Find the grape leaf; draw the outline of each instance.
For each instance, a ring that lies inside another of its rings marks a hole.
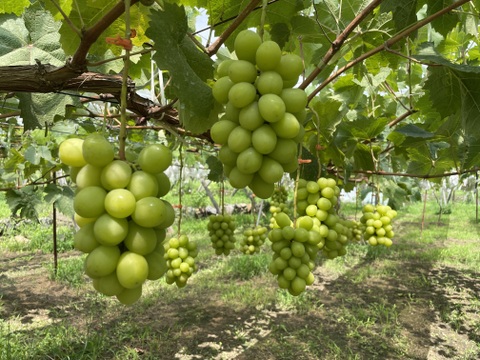
[[[60,47],[58,31],[60,24],[55,22],[49,12],[43,11],[38,11],[30,8],[25,11],[22,18],[14,18],[4,15],[0,17],[0,66],[19,65],[30,65],[35,64],[37,60],[43,63],[47,63],[56,66],[60,66],[64,64],[65,60],[65,55]]]
[[[476,66],[452,63],[435,52],[434,48],[429,44],[415,57],[423,61],[429,61],[442,66],[430,66],[428,76],[425,85],[433,105],[443,118],[459,112],[462,119],[462,126],[465,131],[471,135],[480,136],[480,129],[478,125],[480,121],[480,68]]]
[[[8,13],[12,13],[18,16],[19,16],[23,13],[25,9],[31,5],[31,4],[30,0],[2,0],[0,3],[0,14]]]
[[[386,0],[381,3],[380,10],[383,12],[392,12],[393,18],[395,25],[396,30],[400,31],[404,29],[417,21],[416,10],[417,0],[404,0],[400,1],[396,0]]]
[[[17,215],[18,212],[20,212],[20,217],[32,219],[38,221],[38,214],[37,207],[41,205],[42,203],[39,195],[39,191],[33,186],[29,186],[19,189],[12,189],[7,191],[5,199],[13,215]]]
[[[404,126],[396,129],[395,131],[406,136],[420,138],[431,138],[435,135],[433,133],[426,131],[423,129],[413,124],[408,124]]]
[[[370,147],[368,145],[360,143],[357,143],[355,151],[353,155],[356,169],[367,170],[374,170],[375,168]]]
[[[159,67],[168,70],[172,79],[171,84],[173,92],[179,99],[179,112],[180,120],[186,129],[194,133],[201,133],[209,129],[217,119],[216,114],[214,111],[215,107],[211,89],[192,68],[186,58],[186,54],[182,50],[181,45],[185,38],[187,29],[187,21],[184,8],[173,4],[165,4],[165,11],[153,11],[149,29],[147,31],[147,35],[155,41],[155,47],[158,48],[153,57]],[[208,63],[202,62],[204,67]]]
[[[57,115],[64,116],[66,107],[73,104],[79,104],[77,99],[71,96],[53,93],[21,93],[16,95],[20,99],[19,107],[24,124],[24,129],[28,130],[44,126],[53,123],[55,118]]]
[[[74,216],[73,204],[74,192],[69,186],[62,186],[55,184],[48,184],[44,189],[45,196],[44,199],[50,204],[54,204],[57,209],[63,214],[67,216]]]
[[[223,180],[223,166],[221,162],[217,157],[213,156],[209,156],[206,160],[206,162],[210,170],[208,175],[208,179],[215,182],[219,182]]]
[[[459,17],[453,11],[443,16],[438,17],[431,22],[432,25],[435,30],[445,37],[457,24],[459,21]],[[428,0],[427,15],[431,15],[435,13],[452,4],[450,0]]]

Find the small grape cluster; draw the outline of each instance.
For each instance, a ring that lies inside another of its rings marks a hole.
[[[320,235],[318,231],[313,230],[314,222],[312,218],[307,216],[298,218],[294,227],[288,215],[280,212],[277,217],[278,228],[274,228],[269,232],[268,237],[272,243],[271,247],[274,253],[271,261],[269,265],[269,270],[272,274],[277,276],[277,281],[280,288],[285,289],[293,296],[297,296],[304,292],[307,286],[313,284],[314,280],[314,276],[312,272],[315,266],[315,262],[321,241]]]
[[[397,216],[397,212],[387,205],[379,205],[375,206],[371,204],[366,204],[363,208],[363,214],[360,220],[364,227],[364,238],[371,246],[382,245],[389,247],[393,244],[392,239],[394,236],[393,227],[391,221]]]
[[[274,193],[274,184],[282,179],[284,172],[292,173],[298,168],[297,147],[303,138],[304,130],[302,123],[306,116],[307,94],[303,89],[294,88],[304,68],[302,60],[297,54],[283,54],[279,44],[270,40],[262,42],[260,36],[251,30],[242,30],[235,39],[234,47],[238,60],[229,59],[220,63],[216,71],[217,79],[212,88],[213,95],[217,102],[225,106],[224,116],[212,126],[210,133],[212,140],[221,146],[218,156],[224,167],[224,171],[231,185],[235,188],[249,187],[257,197],[267,199]]]
[[[243,253],[248,255],[252,255],[259,252],[261,247],[264,243],[267,237],[267,228],[260,225],[258,225],[252,228],[248,228],[244,230],[242,239],[240,241],[240,249]]]
[[[61,143],[59,149],[59,158],[63,164],[70,166],[70,175],[77,188],[73,203],[75,219],[79,229],[74,236],[74,248],[88,254],[85,260],[85,272],[91,278],[95,289],[104,295],[117,297],[120,302],[129,305],[137,301],[141,296],[143,283],[147,280],[157,280],[167,271],[162,242],[166,236],[166,229],[174,222],[175,212],[171,204],[160,198],[170,191],[170,181],[164,172],[172,163],[172,153],[166,146],[159,144],[149,145],[142,149],[136,163],[141,170],[133,171],[131,165],[124,161],[114,159],[114,148],[101,134],[89,134],[85,139],[69,138]]]
[[[334,179],[321,177],[316,181],[308,181],[304,179],[299,179],[297,190],[297,210],[299,214],[309,216],[320,221],[318,229],[320,235],[324,240],[324,244],[322,251],[325,257],[332,259],[336,257],[346,255],[346,247],[349,237],[349,225],[348,221],[341,219],[335,209],[340,194],[340,190]]]
[[[235,242],[236,240],[234,234],[236,227],[233,216],[228,214],[218,214],[214,215],[209,215],[209,221],[207,226],[213,249],[214,247],[216,255],[229,255],[231,251],[235,248]]]
[[[197,270],[197,266],[195,262],[195,259],[198,254],[196,243],[190,241],[187,235],[181,235],[179,236],[170,238],[164,245],[164,258],[166,262],[167,269],[166,274],[166,282],[169,284],[175,284],[180,288],[185,286],[190,276]]]
[[[349,237],[350,240],[356,242],[360,242],[363,238],[363,232],[364,232],[362,223],[359,221],[351,220],[350,223],[351,233],[351,237]]]
[[[275,217],[277,213],[283,212],[288,214],[288,208],[287,204],[288,196],[288,192],[284,185],[275,187],[275,188],[270,200],[270,206],[269,211],[272,215],[270,219],[270,228],[275,227]]]

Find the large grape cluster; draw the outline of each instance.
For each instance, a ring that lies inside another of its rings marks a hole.
[[[90,277],[96,290],[108,296],[116,296],[119,301],[125,304],[132,304],[141,297],[143,283],[147,280],[155,280],[164,275],[167,270],[162,243],[166,235],[166,229],[174,222],[175,214],[172,204],[160,198],[169,192],[170,182],[164,172],[172,163],[172,153],[166,146],[159,144],[149,145],[142,149],[137,160],[138,170],[133,170],[127,162],[114,159],[114,148],[101,134],[91,134],[84,139],[70,138],[62,142],[59,148],[59,157],[61,162],[69,166],[72,180],[76,185],[76,192],[73,203],[76,223],[80,227],[74,237],[74,245],[76,249],[88,254],[85,260],[85,272]]]
[[[226,214],[218,214],[216,215],[209,215],[209,221],[207,227],[210,237],[212,245],[217,255],[229,255],[231,251],[235,248],[235,238],[234,233],[236,226],[233,216]]]
[[[235,37],[234,48],[238,60],[225,60],[217,67],[217,79],[212,89],[214,98],[226,108],[222,118],[212,126],[210,133],[213,141],[221,146],[219,157],[224,166],[225,173],[231,185],[236,188],[243,188],[247,186],[260,198],[269,198],[274,191],[274,184],[280,180],[285,172],[293,172],[298,168],[297,147],[304,134],[302,122],[305,117],[305,108],[307,104],[307,95],[303,89],[294,88],[303,70],[303,62],[299,56],[292,54],[283,54],[278,44],[273,41],[262,41],[259,35],[250,30],[243,30]]]
[[[322,251],[325,257],[332,259],[346,254],[346,245],[351,234],[350,223],[346,220],[341,219],[335,209],[340,194],[340,190],[334,179],[321,177],[316,181],[308,181],[304,179],[299,179],[298,184],[296,202],[298,214],[312,217],[317,219],[320,223],[318,230],[320,235],[324,240],[324,244]]]
[[[164,253],[164,257],[166,261],[166,265],[168,269],[166,273],[166,282],[169,284],[175,284],[180,288],[185,286],[190,276],[196,271],[197,267],[195,260],[198,253],[196,243],[190,241],[187,235],[181,235],[179,236],[170,238],[164,245],[165,252]]]
[[[364,231],[364,238],[371,246],[382,245],[388,247],[392,245],[392,239],[394,236],[393,227],[391,221],[397,216],[397,212],[387,205],[379,205],[375,206],[371,204],[366,204],[363,208],[363,214],[360,219],[361,223],[365,226]]]
[[[272,274],[277,276],[277,281],[280,288],[288,290],[291,295],[298,296],[307,288],[305,287],[314,283],[314,276],[312,272],[315,266],[315,262],[321,241],[321,237],[318,231],[313,230],[314,220],[310,217],[306,216],[298,218],[294,227],[288,215],[280,212],[277,216],[278,228],[274,228],[269,232],[268,237],[272,243],[271,247],[274,253],[269,269]]]
[[[248,228],[243,231],[243,235],[240,241],[240,251],[248,255],[252,255],[259,252],[261,247],[264,243],[267,237],[267,228],[258,224],[256,227]]]

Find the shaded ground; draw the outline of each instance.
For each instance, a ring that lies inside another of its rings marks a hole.
[[[393,256],[384,261],[377,261],[375,256],[365,256],[359,263],[342,272],[323,266],[317,267],[315,284],[301,297],[288,303],[279,301],[274,280],[269,277],[260,277],[238,284],[256,291],[261,286],[267,295],[263,306],[250,306],[226,301],[219,287],[196,286],[195,279],[177,295],[163,287],[155,287],[142,305],[126,308],[105,300],[86,287],[73,288],[60,282],[52,281],[44,264],[52,261],[51,255],[5,253],[0,256],[0,322],[9,324],[0,331],[0,356],[3,344],[11,343],[21,334],[28,338],[51,332],[54,326],[77,332],[76,336],[63,335],[68,345],[60,343],[38,352],[38,358],[60,358],[67,353],[73,358],[120,359],[235,359],[239,360],[264,359],[369,359],[480,359],[480,273],[438,263],[420,256],[407,259]],[[233,281],[226,276],[218,281],[227,283]],[[77,256],[70,252],[62,257]],[[424,249],[418,248],[419,255]]]

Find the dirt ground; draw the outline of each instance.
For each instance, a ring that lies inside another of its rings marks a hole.
[[[345,275],[339,276],[320,267],[316,270],[316,282],[308,292],[315,310],[302,312],[267,307],[260,309],[234,309],[217,295],[193,292],[177,303],[168,305],[158,300],[141,314],[126,310],[117,315],[100,308],[102,319],[96,330],[100,331],[102,326],[135,317],[135,321],[160,334],[181,329],[181,335],[171,335],[169,348],[161,350],[165,359],[289,359],[293,353],[296,359],[321,359],[321,348],[329,346],[334,342],[336,347],[347,350],[351,359],[357,353],[359,359],[423,359],[432,360],[455,359],[477,359],[480,353],[480,279],[474,274],[421,262],[395,265],[395,276],[386,280],[375,276],[357,283]],[[75,289],[50,279],[44,263],[52,261],[52,255],[4,253],[0,257],[0,320],[14,320],[32,328],[66,320],[80,330],[86,326],[84,310],[92,306],[91,299],[85,296],[85,289]],[[348,313],[348,308],[355,308],[357,316],[362,308],[366,309],[362,323],[369,324],[368,311],[374,304],[391,304],[396,311],[392,316],[385,308],[384,319],[372,319],[371,327],[355,329],[357,335],[353,335]],[[139,356],[157,351],[152,344],[132,343]],[[349,271],[355,273],[365,263]],[[73,252],[62,257],[77,256]],[[287,343],[289,351],[282,350]]]

